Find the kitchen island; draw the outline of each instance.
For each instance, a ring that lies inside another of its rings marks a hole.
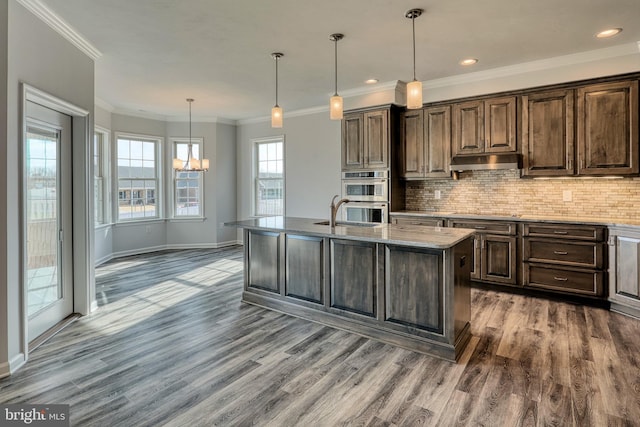
[[[452,360],[460,356],[470,338],[470,268],[472,263],[474,230],[433,227],[421,227],[389,224],[363,225],[348,224],[331,227],[320,220],[286,217],[269,217],[226,223],[243,229],[245,261],[243,301],[355,333],[390,344]]]

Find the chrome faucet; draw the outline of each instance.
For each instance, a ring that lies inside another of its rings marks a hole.
[[[340,196],[339,195],[335,195],[332,200],[330,206],[331,212],[330,221],[329,223],[330,227],[335,227],[336,223],[336,218],[338,210],[341,205],[345,203],[349,203],[350,201],[351,200],[345,198],[341,199],[336,203],[336,199]]]

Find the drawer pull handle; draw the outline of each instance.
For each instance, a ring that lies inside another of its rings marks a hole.
[[[561,277],[555,277],[554,275],[554,279],[557,281],[562,281],[564,282],[568,280],[567,278]]]
[[[565,251],[554,251],[554,254],[559,255],[566,255],[569,253]]]
[[[482,230],[488,228],[485,226],[476,226],[473,228]]]
[[[569,232],[565,231],[554,230],[554,234],[564,235],[569,234],[567,233]]]

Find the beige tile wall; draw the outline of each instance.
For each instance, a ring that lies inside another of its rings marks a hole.
[[[459,180],[444,179],[406,182],[406,210],[418,210],[505,215],[575,216],[600,218],[604,217],[640,220],[640,178],[616,178],[521,179],[519,170],[507,170],[503,171],[473,171],[460,173]],[[564,190],[570,190],[572,201],[563,201]],[[435,199],[435,190],[441,190],[441,199]]]

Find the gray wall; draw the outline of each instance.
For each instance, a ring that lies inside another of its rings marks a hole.
[[[330,121],[328,111],[314,114],[290,117],[284,116],[284,125],[282,129],[272,129],[268,121],[240,125],[238,129],[237,146],[238,153],[237,180],[238,210],[237,215],[240,220],[251,217],[253,161],[253,146],[252,139],[283,135],[285,136],[285,212],[288,216],[319,218],[329,218],[329,206],[332,196],[341,193],[340,183],[341,155],[341,121]]]
[[[5,172],[0,179],[0,195],[3,205],[0,221],[0,240],[5,243],[0,253],[0,376],[16,368],[24,358],[23,337],[20,259],[20,200],[19,196],[21,177],[20,163],[21,115],[21,81],[91,112],[94,107],[94,62],[15,1],[2,1],[0,7],[2,55],[0,62],[2,82],[6,82],[6,97],[0,89],[3,106],[2,116],[7,119],[0,121],[3,133],[2,156]],[[76,204],[90,203],[78,189],[84,190],[84,178],[74,166],[74,211]],[[89,144],[85,141],[74,141],[74,158],[87,158]],[[90,249],[76,257],[73,262],[90,264]],[[80,169],[88,166],[80,164]]]
[[[236,126],[231,124],[193,121],[192,126],[192,138],[202,138],[204,145],[203,150],[204,156],[210,160],[211,169],[204,174],[204,219],[170,219],[171,208],[169,204],[172,190],[172,155],[171,138],[187,138],[189,134],[188,121],[167,121],[112,113],[96,106],[96,124],[110,131],[112,167],[112,194],[116,194],[117,185],[115,173],[115,143],[118,133],[135,134],[159,137],[163,139],[162,156],[164,166],[163,187],[165,218],[141,222],[127,223],[117,223],[117,204],[112,206],[112,223],[105,226],[97,227],[95,231],[96,261],[100,263],[115,257],[170,248],[216,247],[237,243],[235,230],[220,225],[224,222],[236,220]]]

